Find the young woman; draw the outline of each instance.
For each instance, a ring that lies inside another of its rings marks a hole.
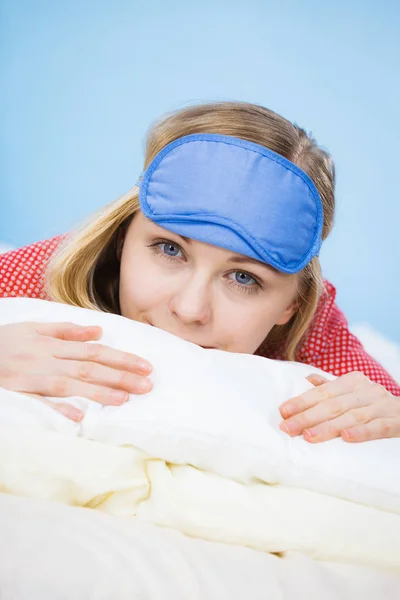
[[[340,436],[347,441],[362,441],[376,438],[400,436],[400,386],[368,355],[348,330],[346,320],[335,304],[334,286],[322,280],[318,252],[332,228],[334,209],[334,166],[330,157],[305,131],[264,107],[240,102],[225,102],[189,107],[167,116],[153,126],[148,135],[143,177],[128,193],[107,207],[73,235],[44,242],[0,256],[0,296],[32,296],[118,314],[153,325],[199,345],[234,352],[255,353],[272,358],[301,361],[338,375],[331,383],[318,376],[309,376],[315,388],[281,405],[282,429],[290,435],[302,435],[312,443]],[[99,344],[85,344],[102,336],[100,328],[84,328],[65,323],[46,324],[26,323],[0,327],[0,386],[42,397],[80,395],[107,404],[120,404],[128,399],[128,393],[145,393],[151,389],[151,366],[141,357],[127,355]],[[74,407],[59,403],[55,408],[77,421],[83,416]]]

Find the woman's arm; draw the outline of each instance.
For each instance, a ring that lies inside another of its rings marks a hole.
[[[351,372],[361,372],[370,380],[383,386],[391,393],[396,396],[400,396],[400,386],[386,370],[373,358],[367,353],[359,340],[349,330],[347,319],[336,303],[336,290],[330,282],[325,281],[326,294],[322,297],[314,319],[307,336],[298,352],[298,360],[331,373],[339,377]]]
[[[63,238],[61,235],[53,238],[37,242],[27,246],[10,251],[0,255],[0,298],[9,297],[20,297],[45,298],[44,285],[44,275],[47,264]]]
[[[316,353],[307,360],[302,359],[301,361],[331,373],[339,377],[352,372],[359,372],[363,374],[371,381],[379,384],[395,396],[400,396],[400,386],[388,372],[372,357],[368,354],[358,339],[350,332],[344,317],[335,329],[335,333],[330,340],[330,343],[324,346],[320,352]],[[341,312],[335,305],[335,312]]]

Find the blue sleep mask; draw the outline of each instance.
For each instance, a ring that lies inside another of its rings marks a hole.
[[[322,240],[323,212],[320,196],[314,184],[307,174],[290,161],[261,145],[231,136],[215,134],[191,134],[177,139],[162,149],[151,162],[138,182],[140,186],[139,200],[143,214],[158,225],[177,234],[230,250],[268,264],[285,273],[297,273],[319,252]]]

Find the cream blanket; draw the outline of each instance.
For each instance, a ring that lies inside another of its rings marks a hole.
[[[36,498],[48,499],[72,505],[96,508],[116,515],[135,515],[138,519],[173,528],[194,537],[246,546],[274,553],[296,550],[307,554],[315,559],[345,561],[400,570],[400,515],[300,488],[262,483],[243,484],[188,465],[170,464],[133,447],[120,447],[58,432],[57,427],[64,418],[31,398],[2,390],[0,396],[3,417],[0,429],[0,491]],[[23,408],[25,415],[37,415],[38,406],[47,416],[46,428],[33,424],[27,425],[4,424],[6,409],[15,417],[18,409]]]

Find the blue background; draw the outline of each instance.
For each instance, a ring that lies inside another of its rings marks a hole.
[[[351,322],[365,321],[393,340],[400,341],[399,300],[400,296],[399,237],[400,204],[398,186],[399,161],[400,49],[399,35],[400,13],[397,2],[342,1],[331,3],[316,1],[206,1],[192,4],[184,0],[150,1],[3,0],[1,6],[0,65],[2,77],[1,106],[0,241],[19,246],[64,232],[102,205],[131,188],[141,170],[145,132],[152,121],[164,113],[198,101],[241,100],[263,104],[311,131],[334,156],[338,172],[336,225],[321,254],[324,273],[338,288],[338,302]]]

